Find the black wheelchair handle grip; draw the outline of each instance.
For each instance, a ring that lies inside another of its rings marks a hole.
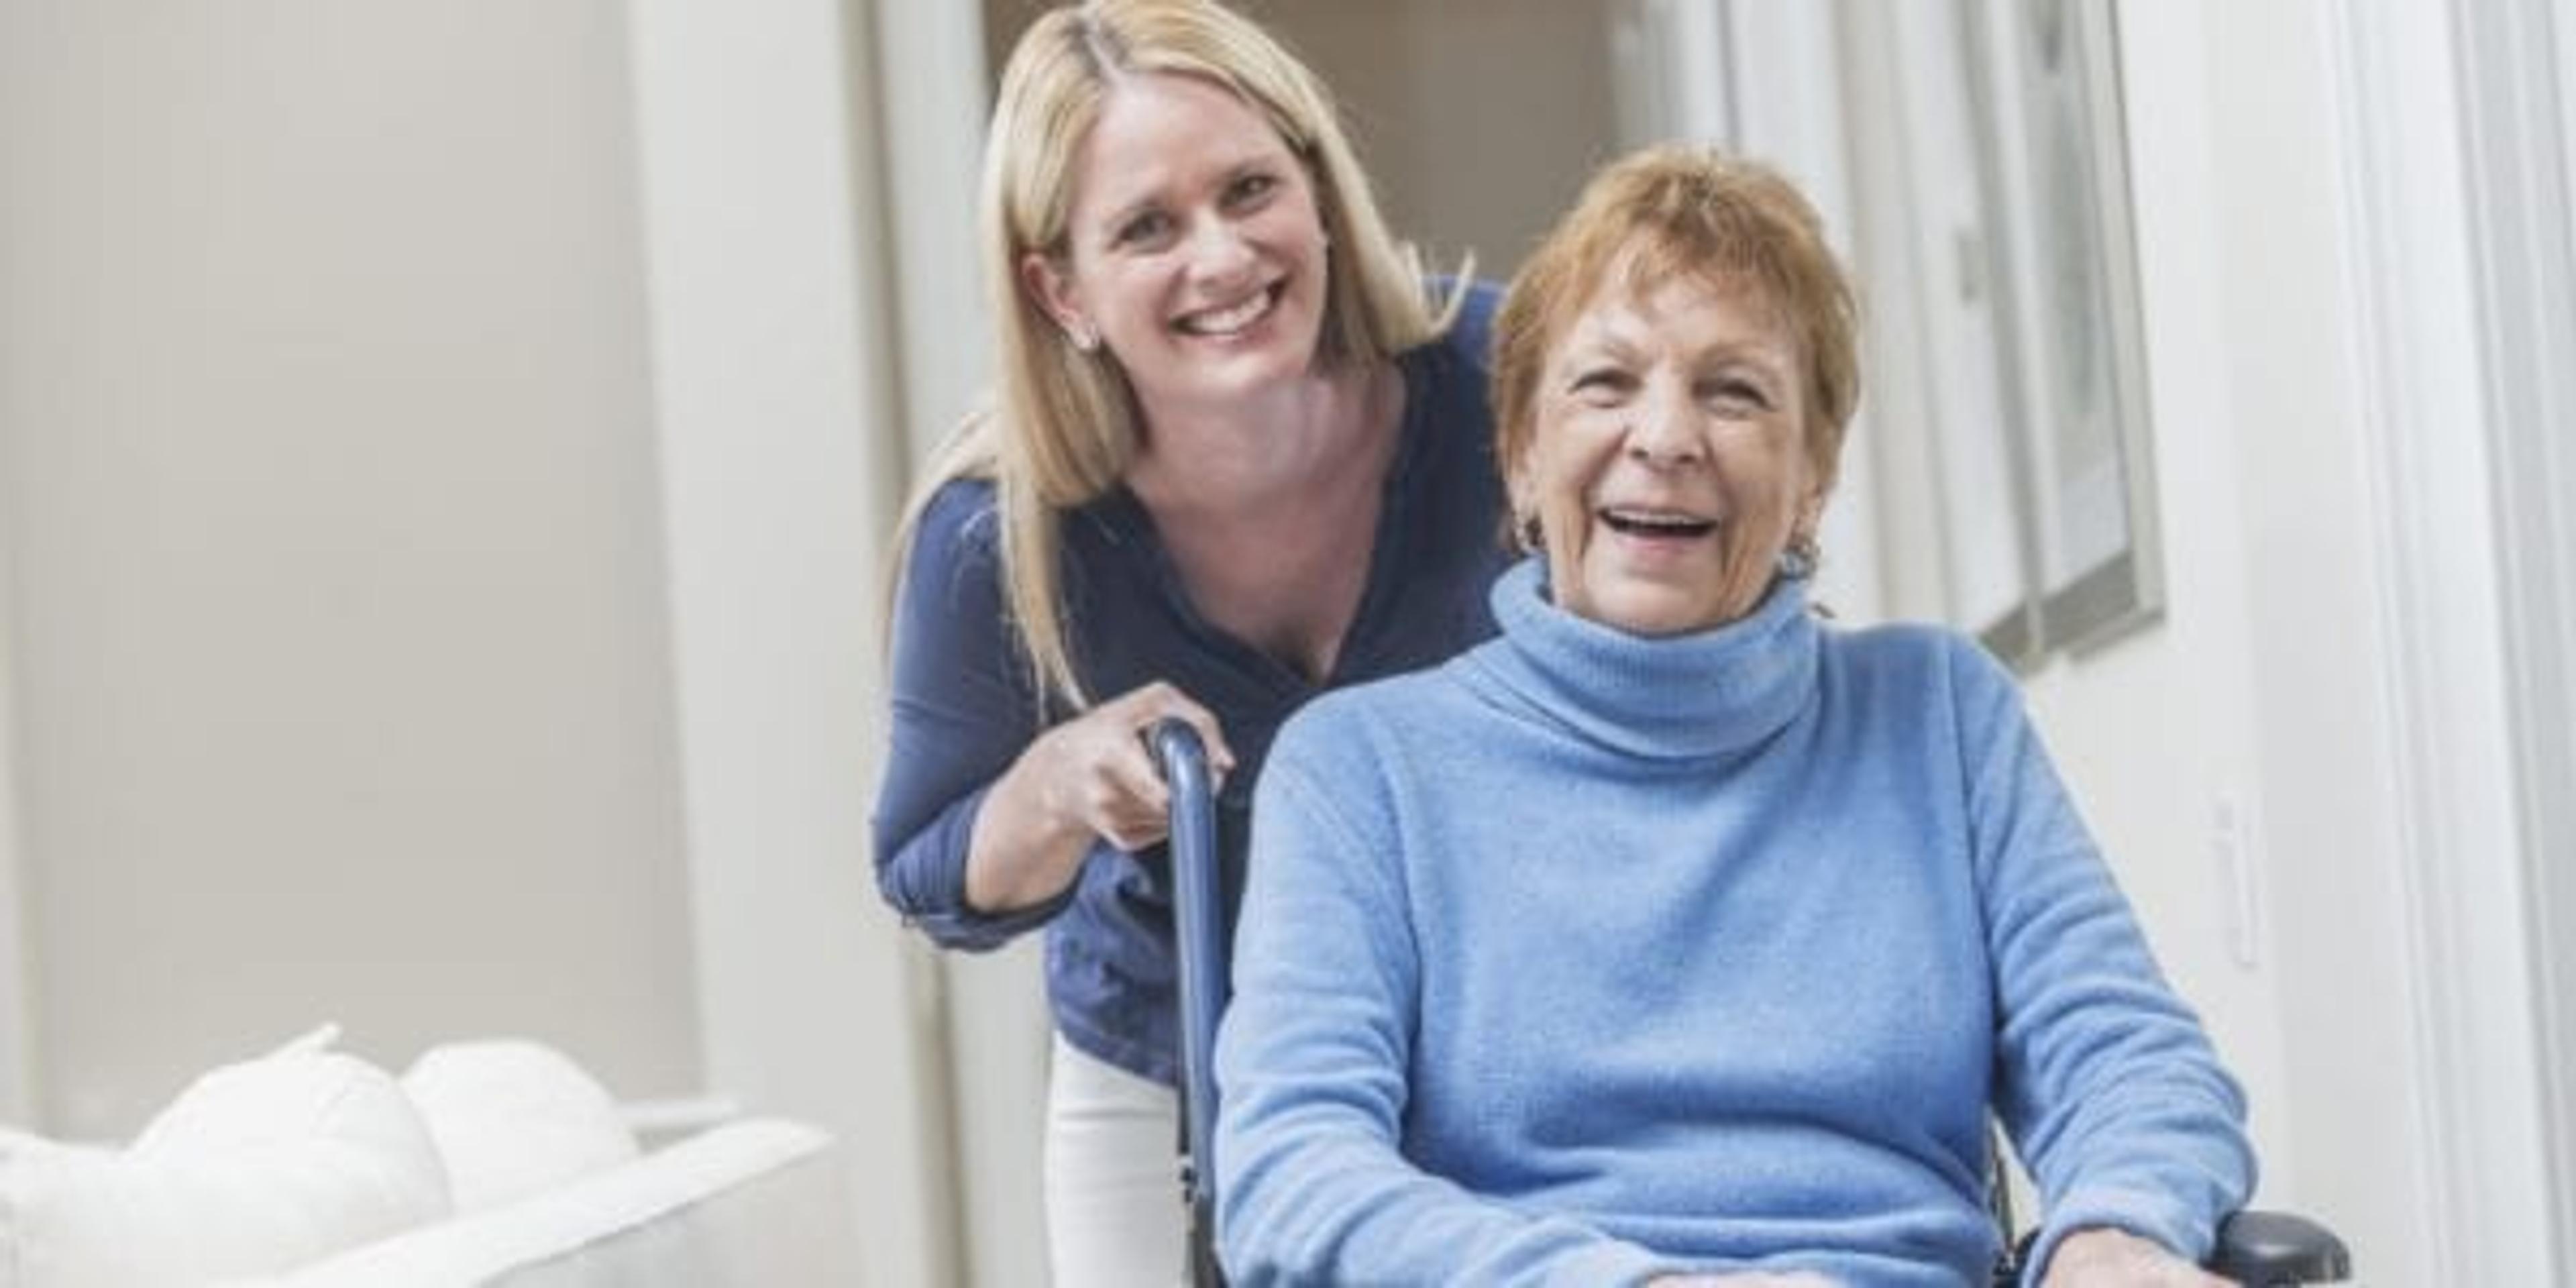
[[[2247,1209],[2234,1214],[2222,1221],[2210,1270],[2239,1284],[2255,1288],[2344,1281],[2350,1277],[2350,1255],[2344,1243],[2323,1225],[2293,1213]]]

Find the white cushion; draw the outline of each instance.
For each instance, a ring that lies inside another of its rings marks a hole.
[[[639,1147],[607,1091],[574,1061],[552,1047],[526,1040],[498,1039],[448,1044],[426,1051],[403,1076],[402,1086],[423,1119],[443,1159],[456,1212],[469,1213],[506,1203],[636,1159]]]
[[[751,1119],[712,1129],[631,1162],[504,1206],[470,1214],[340,1254],[257,1288],[451,1288],[471,1284],[507,1284],[515,1288],[625,1288],[651,1286],[851,1284],[869,1282],[860,1267],[859,1224],[848,1219],[853,1163],[816,1128],[775,1119]]]
[[[158,1115],[128,1149],[72,1147],[21,1135],[0,1142],[0,1205],[17,1265],[0,1264],[0,1280],[31,1288],[127,1288],[273,1273],[444,1217],[450,1205],[439,1157],[417,1113],[390,1075],[365,1062],[310,1041],[203,1075]]]

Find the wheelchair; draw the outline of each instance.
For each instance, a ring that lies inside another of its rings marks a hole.
[[[1148,739],[1171,794],[1169,850],[1173,878],[1182,1050],[1182,1151],[1180,1181],[1188,1213],[1190,1271],[1195,1288],[1221,1288],[1223,1279],[1215,1248],[1213,1137],[1217,1100],[1213,1069],[1214,1043],[1227,992],[1227,940],[1213,780],[1200,739],[1192,726],[1173,718],[1156,725]],[[2207,1269],[2246,1288],[2285,1288],[2347,1280],[2350,1275],[2350,1254],[2340,1239],[2324,1226],[2296,1214],[2246,1209],[2223,1220]],[[1995,1288],[2018,1285],[2033,1233],[2019,1236],[1996,1141],[1989,1202],[2003,1238],[1993,1277]]]

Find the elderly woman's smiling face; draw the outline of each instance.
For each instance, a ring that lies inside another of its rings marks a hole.
[[[1512,478],[1518,510],[1539,519],[1555,603],[1568,611],[1639,635],[1658,636],[1705,630],[1743,617],[1762,601],[1793,532],[1812,532],[1822,492],[1806,441],[1808,372],[1794,335],[1763,296],[1743,279],[1672,277],[1632,284],[1630,273],[1615,271],[1548,349],[1536,390],[1534,435]]]

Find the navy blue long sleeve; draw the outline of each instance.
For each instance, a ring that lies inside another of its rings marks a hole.
[[[1085,1052],[1157,1081],[1175,1081],[1176,1051],[1168,861],[1160,846],[1133,855],[1096,843],[1071,888],[1048,904],[995,918],[970,909],[963,898],[969,841],[985,790],[1062,711],[1043,710],[1003,603],[998,516],[990,483],[962,479],[941,489],[922,515],[897,594],[892,645],[892,738],[873,817],[878,883],[889,904],[943,945],[984,950],[1045,924],[1050,1005],[1060,1031]],[[1272,735],[1293,711],[1320,690],[1433,665],[1493,633],[1486,592],[1503,565],[1501,484],[1493,462],[1484,359],[1494,292],[1477,287],[1448,336],[1399,356],[1407,393],[1401,443],[1387,481],[1365,592],[1332,674],[1321,684],[1209,624],[1194,611],[1145,509],[1122,488],[1064,516],[1061,579],[1072,660],[1088,691],[1103,700],[1157,680],[1171,683],[1215,714],[1238,761],[1220,800],[1220,847],[1239,887],[1251,793]]]
[[[997,513],[988,483],[957,483],[940,490],[922,514],[896,603],[891,675],[893,737],[874,818],[880,888],[889,903],[943,946],[979,950],[994,948],[1060,911],[1064,898],[1006,916],[982,916],[968,907],[964,895],[965,866],[975,815],[987,789],[1042,728],[1039,701],[1003,608]]]

